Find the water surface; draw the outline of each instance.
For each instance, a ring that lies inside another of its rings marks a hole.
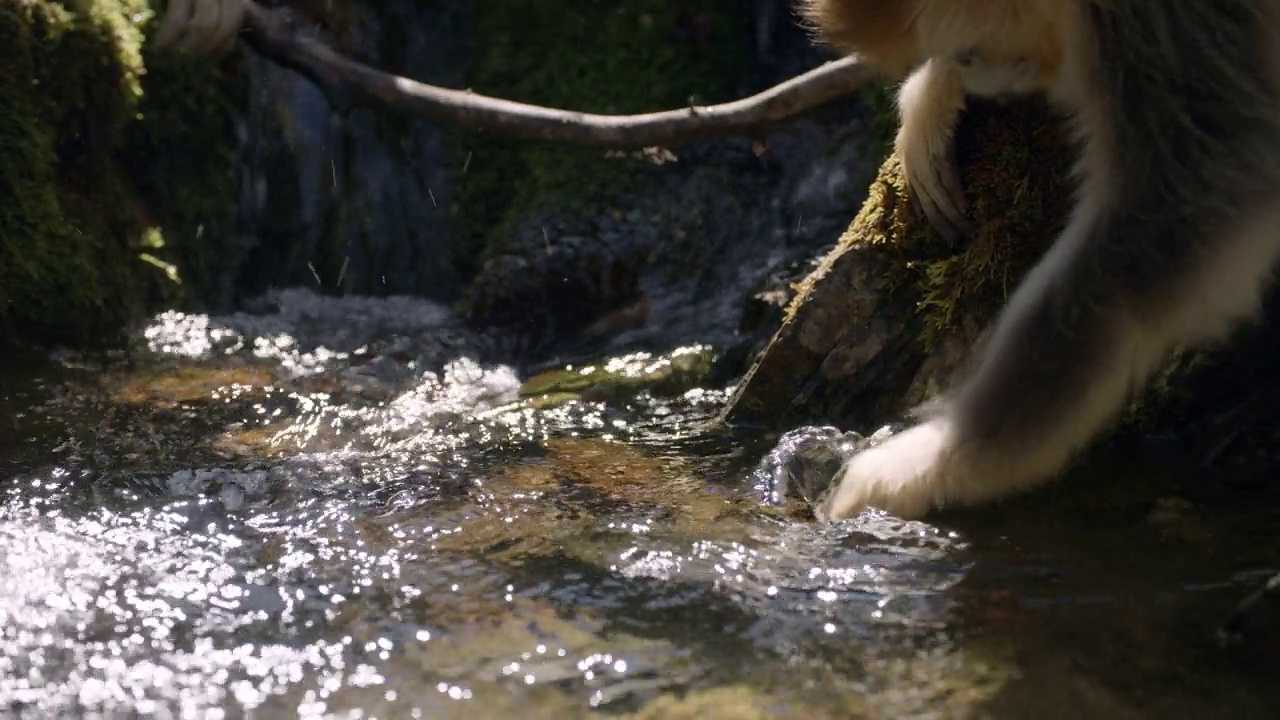
[[[169,313],[151,324],[129,363],[66,357],[8,359],[0,386],[0,500],[0,715],[27,717],[653,718],[1276,717],[1280,702],[1274,642],[1223,651],[1211,633],[1227,608],[1280,562],[1275,499],[1194,494],[1199,481],[1154,463],[1094,461],[1072,482],[1006,506],[913,523],[873,514],[832,526],[815,525],[798,504],[770,507],[752,472],[771,440],[708,428],[728,397],[724,387],[590,394],[561,403],[520,401],[517,371],[494,362],[440,307],[413,300],[335,300],[294,293],[257,314],[215,319]],[[663,361],[638,355],[628,362],[641,369]]]

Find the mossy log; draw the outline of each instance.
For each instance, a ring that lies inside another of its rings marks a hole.
[[[867,431],[902,414],[937,391],[950,378],[1020,279],[1060,232],[1071,203],[1073,150],[1064,123],[1041,101],[1029,99],[1004,102],[972,102],[958,128],[955,150],[975,230],[971,237],[949,249],[907,199],[900,163],[895,155],[884,161],[863,208],[836,246],[800,287],[779,330],[741,382],[726,417],[731,421],[780,427],[816,421]]]

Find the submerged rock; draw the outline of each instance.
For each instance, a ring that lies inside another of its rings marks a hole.
[[[646,390],[656,396],[675,396],[697,387],[706,382],[715,351],[706,345],[694,345],[677,349],[665,355],[658,356],[645,352],[638,352],[587,365],[546,371],[527,380],[519,390],[522,397],[543,399],[543,404],[574,399],[598,401],[618,401]]]

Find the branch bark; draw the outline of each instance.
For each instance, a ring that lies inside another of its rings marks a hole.
[[[875,76],[871,69],[854,56],[830,62],[750,97],[733,102],[634,115],[603,115],[556,109],[480,95],[470,91],[441,88],[373,69],[340,55],[304,29],[291,13],[244,1],[244,38],[261,55],[310,79],[320,87],[333,107],[341,112],[360,106],[395,110],[443,124],[525,138],[624,149],[679,145],[712,137],[762,134],[772,125],[862,87]]]

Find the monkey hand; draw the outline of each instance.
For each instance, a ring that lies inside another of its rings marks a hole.
[[[153,39],[154,46],[161,48],[172,46],[194,53],[221,52],[229,49],[240,29],[245,15],[246,0],[168,0],[167,8],[159,29]]]
[[[919,68],[899,87],[898,102],[902,121],[895,142],[895,148],[902,165],[908,193],[912,203],[923,213],[933,227],[944,239],[953,244],[972,229],[966,215],[966,204],[953,152],[953,141],[956,124],[965,104],[965,92],[962,78],[954,62],[932,59]]]
[[[952,435],[948,421],[935,419],[898,433],[876,446],[854,455],[842,469],[837,483],[814,511],[819,519],[836,520],[850,517],[867,508],[876,508],[905,519],[917,519],[924,516],[931,508],[945,500],[946,489],[944,471],[950,448]]]
[[[900,133],[897,145],[910,201],[917,211],[922,213],[936,232],[946,241],[953,245],[972,231],[972,226],[966,215],[967,207],[949,134],[941,137],[916,136]]]

